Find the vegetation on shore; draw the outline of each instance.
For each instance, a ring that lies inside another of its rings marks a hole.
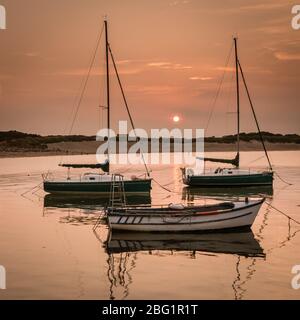
[[[272,143],[293,143],[300,144],[300,136],[296,134],[275,134],[268,132],[262,132],[263,140]],[[236,135],[225,135],[227,136],[217,137],[209,137],[205,138],[205,142],[229,143],[233,143],[236,142]],[[240,133],[240,140],[243,141],[247,142],[254,141],[260,141],[260,137],[258,133],[254,132],[249,132],[251,133]]]
[[[0,151],[13,151],[11,152],[20,151],[47,151],[48,147],[48,144],[54,143],[65,142],[72,142],[77,141],[75,142],[88,141],[95,141],[95,136],[73,135],[55,135],[43,136],[36,134],[29,134],[21,132],[15,131],[0,131]]]
[[[48,151],[48,145],[53,143],[68,142],[96,141],[96,136],[72,135],[53,135],[43,136],[36,134],[31,134],[15,131],[0,131],[0,151],[10,152],[27,151]],[[300,136],[296,134],[275,134],[268,132],[262,132],[264,140],[271,143],[291,143],[300,144]],[[205,138],[205,142],[212,143],[236,143],[236,135],[225,135],[227,136],[217,137],[214,136]],[[240,140],[245,142],[256,141],[260,141],[259,133],[240,133]],[[171,142],[175,141],[171,138]]]

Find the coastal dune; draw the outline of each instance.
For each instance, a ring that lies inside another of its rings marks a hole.
[[[101,142],[95,141],[82,141],[80,142],[72,141],[67,142],[51,143],[47,145],[47,150],[35,150],[37,151],[29,150],[7,151],[0,151],[0,157],[24,157],[45,156],[58,155],[69,154],[73,155],[88,154],[95,154],[98,148],[101,144]],[[204,146],[204,152],[225,152],[236,151],[236,143],[218,143],[206,142]],[[265,142],[268,151],[300,150],[300,144],[292,143],[275,143]],[[240,151],[262,151],[262,144],[258,141],[252,141],[248,142],[244,141],[240,141]],[[134,143],[132,142],[128,142],[128,151]],[[175,151],[171,142],[170,147],[171,152]],[[149,153],[151,150],[151,146],[148,142],[148,147]],[[193,150],[195,150],[195,143],[193,143]],[[160,152],[162,151],[161,144],[160,146]],[[118,154],[118,147],[117,152]]]

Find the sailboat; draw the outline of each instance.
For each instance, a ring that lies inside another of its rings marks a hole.
[[[237,106],[237,153],[234,159],[199,158],[200,160],[230,164],[234,166],[233,168],[217,168],[212,172],[196,173],[193,168],[182,168],[182,176],[184,184],[189,186],[206,187],[225,187],[248,186],[265,186],[273,184],[273,170],[258,122],[253,105],[245,79],[243,71],[238,57],[237,44],[237,38],[234,38],[235,58],[236,91],[237,90],[236,98]],[[239,70],[241,75],[243,82],[251,108],[258,131],[259,135],[269,166],[269,170],[261,172],[252,170],[244,170],[239,168],[240,160],[240,102],[239,79]]]
[[[63,163],[59,165],[68,168],[77,168],[100,169],[101,173],[86,173],[76,179],[68,177],[60,180],[52,180],[46,175],[44,178],[44,191],[53,194],[90,194],[98,195],[101,194],[105,196],[109,195],[114,187],[112,177],[114,177],[110,173],[109,153],[108,158],[104,163],[88,164],[77,164]],[[133,129],[135,129],[125,96],[116,65],[108,39],[108,24],[106,19],[104,19],[106,63],[106,93],[107,103],[106,107],[107,111],[107,121],[108,131],[110,128],[110,89],[109,58],[110,56],[123,98]],[[122,181],[126,195],[145,194],[150,193],[152,180],[150,177],[150,173],[144,160],[144,162],[146,173],[144,178],[139,178],[134,176],[122,179]]]

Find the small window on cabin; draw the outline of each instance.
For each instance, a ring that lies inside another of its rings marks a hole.
[[[89,180],[95,180],[95,177],[90,177]]]
[[[232,171],[228,171],[228,174],[232,174]]]

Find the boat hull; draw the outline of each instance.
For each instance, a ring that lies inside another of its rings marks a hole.
[[[251,174],[247,174],[225,175],[198,175],[188,176],[184,181],[185,184],[190,186],[205,187],[229,187],[252,186],[265,186],[273,184],[273,172],[262,172],[264,173]]]
[[[244,205],[237,204],[231,209],[220,211],[211,212],[208,214],[199,213],[189,214],[185,213],[171,214],[141,214],[135,213],[131,214],[129,209],[126,213],[122,212],[118,213],[116,208],[116,212],[108,213],[108,220],[111,230],[145,232],[189,232],[206,231],[232,229],[246,227],[251,227],[264,200],[253,201]]]
[[[87,182],[71,181],[64,182],[48,181],[44,181],[44,191],[53,194],[86,194],[109,195],[111,190],[112,181]],[[124,188],[126,194],[148,194],[151,190],[151,185],[152,179],[139,179],[135,180],[124,180]]]

